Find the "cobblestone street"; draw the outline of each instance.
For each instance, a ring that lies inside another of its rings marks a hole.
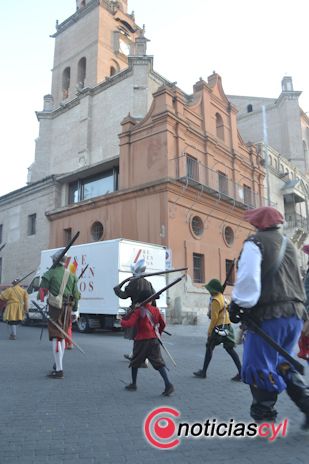
[[[8,341],[8,327],[1,322],[0,326],[1,378],[1,393],[0,464],[85,463],[89,464],[122,463],[217,463],[235,462],[239,464],[267,463],[290,464],[308,463],[308,447],[309,435],[299,432],[303,417],[284,392],[278,400],[279,421],[288,418],[289,424],[287,437],[271,442],[261,438],[220,438],[181,439],[179,446],[171,450],[154,449],[144,438],[142,426],[145,418],[152,409],[163,406],[177,408],[182,422],[205,422],[209,417],[228,422],[232,418],[237,422],[251,422],[249,415],[250,396],[248,386],[229,381],[236,372],[232,362],[221,346],[216,349],[206,380],[194,378],[192,372],[201,367],[205,349],[204,326],[168,326],[173,337],[164,336],[165,345],[178,363],[175,369],[165,356],[170,369],[169,374],[176,391],[172,397],[162,398],[163,385],[162,378],[151,368],[138,370],[138,391],[130,393],[124,389],[124,384],[130,382],[130,370],[122,354],[130,352],[131,343],[123,338],[121,333],[98,332],[85,335],[74,332],[73,337],[86,352],[85,356],[76,349],[65,353],[64,362],[65,379],[61,380],[50,380],[45,376],[52,366],[52,352],[46,329],[40,342],[41,327],[17,327],[17,341]]]

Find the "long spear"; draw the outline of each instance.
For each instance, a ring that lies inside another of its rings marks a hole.
[[[67,245],[62,251],[58,258],[53,263],[49,270],[50,270],[54,268],[60,263],[62,259],[65,255],[66,253],[76,240],[80,234],[80,232],[78,231]]]
[[[144,277],[148,277],[152,276],[166,274],[181,271],[187,270],[189,268],[187,267],[183,267],[185,268],[181,268],[170,270],[161,271],[150,273],[144,273],[140,274],[137,276],[131,276],[127,278],[117,285],[121,288],[126,282],[133,280],[136,280]]]
[[[13,286],[17,285],[18,284],[24,280],[29,276],[35,272],[37,271],[34,271],[36,270],[32,271],[26,275],[19,279],[13,279],[17,281],[16,282]]]
[[[227,275],[225,281],[222,286],[222,292],[220,293],[224,293],[226,287],[229,281],[234,269],[236,261],[236,258],[234,258],[231,265]]]

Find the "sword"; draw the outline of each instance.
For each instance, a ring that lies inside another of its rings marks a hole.
[[[78,280],[80,280],[83,275],[87,269],[89,265],[88,263],[86,266],[82,271],[77,279]]]
[[[86,354],[84,350],[75,342],[72,339],[51,317],[47,314],[44,314],[43,309],[43,308],[38,305],[35,300],[30,300],[39,311],[42,315],[44,317],[51,323],[68,339],[81,353]]]
[[[176,367],[176,363],[175,361],[165,346],[160,337],[159,334],[157,334],[159,342],[162,347],[168,356],[175,367]]]
[[[170,270],[161,271],[150,273],[143,273],[137,276],[132,276],[127,278],[117,285],[121,288],[126,282],[133,280],[136,280],[144,277],[148,277],[152,276],[166,274],[181,271],[187,270],[189,268],[187,267],[183,267],[185,268],[181,268]]]

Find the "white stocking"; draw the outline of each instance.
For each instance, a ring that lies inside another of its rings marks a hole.
[[[53,353],[55,361],[56,367],[56,371],[61,371],[62,369],[62,356],[63,358],[62,351],[61,342],[58,343],[58,339],[54,338],[52,340],[52,345]],[[58,346],[58,352],[57,349],[57,344]]]
[[[65,350],[65,339],[62,339],[60,343],[59,341],[59,346],[61,353],[61,370],[63,370],[63,358]]]

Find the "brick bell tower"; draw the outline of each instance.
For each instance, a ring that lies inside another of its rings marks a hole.
[[[127,0],[76,0],[76,12],[60,24],[56,22],[56,31],[52,36],[55,40],[54,62],[52,72],[52,89],[53,109],[59,107],[60,103],[72,100],[81,89],[88,87],[93,87],[112,75],[127,67],[132,45],[140,29],[135,23],[134,14],[127,14]]]

